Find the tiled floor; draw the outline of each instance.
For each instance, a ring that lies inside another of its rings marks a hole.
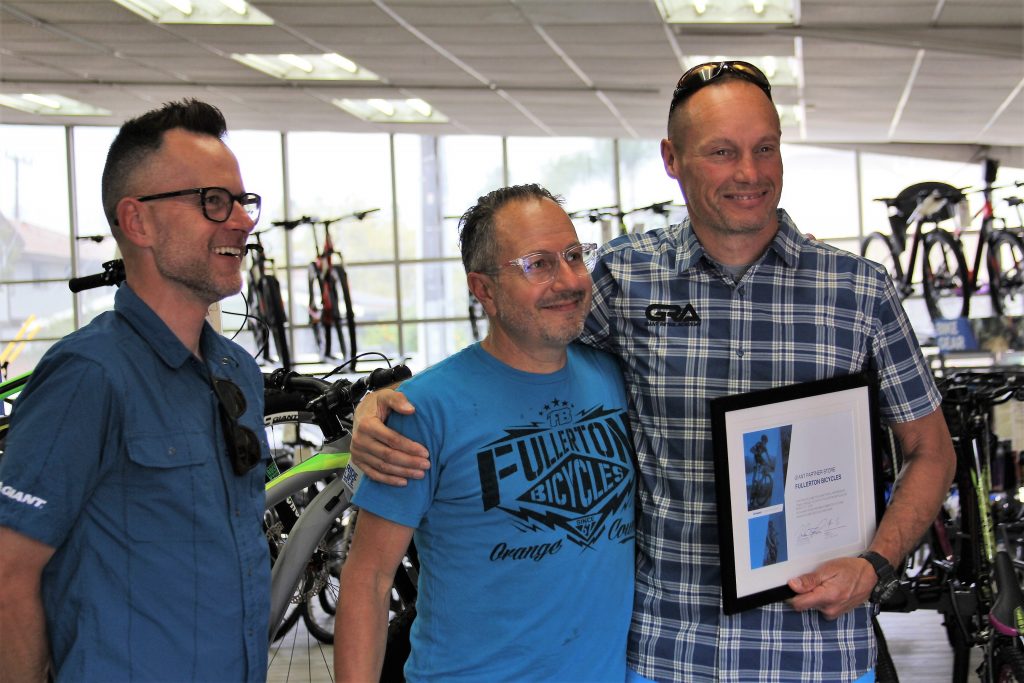
[[[951,680],[952,654],[947,643],[941,617],[935,612],[920,611],[907,614],[882,614],[880,619],[901,683],[941,683]],[[332,648],[318,643],[307,633],[301,622],[271,651],[272,661],[267,683],[280,683],[284,681],[298,681],[331,683],[333,669]]]

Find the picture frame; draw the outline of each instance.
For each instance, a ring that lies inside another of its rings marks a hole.
[[[851,375],[712,399],[711,411],[724,613],[733,614],[795,596],[786,582],[834,558],[855,556],[868,547],[885,507],[882,472],[877,378],[871,371]]]

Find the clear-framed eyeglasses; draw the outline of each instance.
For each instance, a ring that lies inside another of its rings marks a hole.
[[[199,205],[204,216],[209,220],[215,222],[226,222],[231,215],[235,202],[239,203],[250,219],[254,224],[259,220],[261,205],[261,199],[260,195],[253,193],[232,194],[229,190],[221,187],[201,187],[136,197],[137,200],[143,202],[189,195],[199,195]]]
[[[506,262],[501,267],[517,266],[529,282],[536,285],[546,284],[554,280],[559,268],[559,260],[564,261],[577,276],[582,276],[591,271],[595,263],[597,244],[593,243],[582,243],[573,245],[560,252],[542,251],[532,252]]]

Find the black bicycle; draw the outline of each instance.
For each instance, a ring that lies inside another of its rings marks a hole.
[[[287,317],[282,297],[280,284],[274,272],[274,260],[267,257],[261,240],[261,232],[253,232],[256,243],[246,245],[251,260],[247,276],[248,286],[246,300],[249,314],[246,319],[247,326],[255,338],[257,359],[262,354],[267,361],[278,362],[286,370],[292,369],[292,361],[286,329]],[[273,339],[276,357],[269,353],[271,339]]]

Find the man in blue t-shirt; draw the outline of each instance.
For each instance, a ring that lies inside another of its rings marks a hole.
[[[335,660],[338,681],[377,680],[384,658],[390,590],[397,567],[413,538],[421,561],[417,610],[405,672],[406,680],[531,680],[624,681],[626,646],[633,596],[634,540],[634,463],[621,370],[609,354],[571,343],[580,333],[591,304],[590,262],[597,245],[579,243],[574,226],[553,195],[535,184],[499,189],[481,198],[461,219],[462,255],[470,288],[485,309],[490,323],[488,336],[400,386],[417,408],[413,415],[394,415],[388,424],[404,436],[425,443],[435,458],[427,476],[402,489],[363,479],[354,499],[360,510],[353,546],[342,571]]]
[[[111,145],[102,179],[104,210],[125,262],[126,282],[115,295],[115,308],[50,348],[15,404],[0,475],[0,678],[13,681],[264,681],[266,676],[269,581],[268,547],[262,533],[264,459],[269,457],[262,425],[262,376],[246,351],[217,333],[204,321],[210,305],[241,290],[241,258],[260,211],[260,196],[245,192],[236,158],[222,141],[227,129],[222,113],[207,103],[189,100],[171,103],[125,123]]]

